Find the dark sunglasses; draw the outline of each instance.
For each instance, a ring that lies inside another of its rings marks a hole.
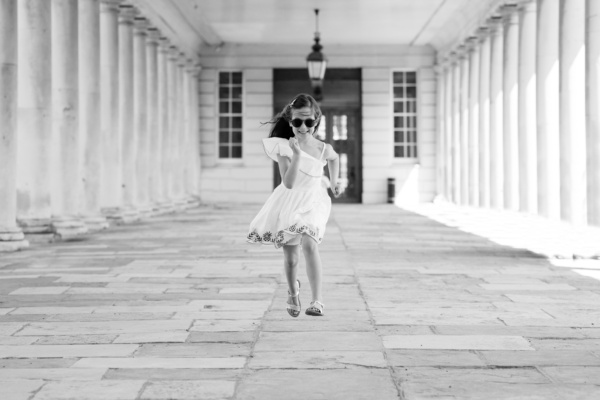
[[[303,122],[307,128],[311,128],[316,125],[317,120],[311,119],[302,119],[296,118],[291,120],[292,127],[299,128],[302,126]]]

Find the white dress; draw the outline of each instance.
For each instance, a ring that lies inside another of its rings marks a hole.
[[[292,189],[286,188],[283,183],[276,187],[258,214],[251,223],[247,239],[249,243],[272,244],[277,248],[287,245],[301,244],[302,234],[306,234],[320,244],[323,238],[327,221],[331,210],[331,200],[323,183],[323,169],[327,162],[323,159],[325,144],[318,159],[303,151],[300,154],[299,170]],[[271,159],[278,162],[277,155],[285,156],[291,159],[293,154],[287,139],[279,138],[268,138],[263,140],[264,150]]]

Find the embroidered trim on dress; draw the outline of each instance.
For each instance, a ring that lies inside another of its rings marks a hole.
[[[255,230],[247,235],[247,241],[251,243],[256,243],[265,245],[274,244],[277,249],[285,245],[291,238],[285,241],[285,234],[294,236],[305,233],[320,244],[323,238],[319,236],[319,230],[315,231],[306,225],[299,227],[298,228],[296,223],[287,229],[281,230],[274,235],[269,230],[262,235]]]

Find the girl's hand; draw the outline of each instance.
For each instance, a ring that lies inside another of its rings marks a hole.
[[[341,182],[336,182],[331,188],[333,194],[335,198],[339,198],[343,192],[342,188],[341,187]]]
[[[297,138],[293,137],[292,136],[289,140],[289,145],[295,155],[299,155],[301,151]]]

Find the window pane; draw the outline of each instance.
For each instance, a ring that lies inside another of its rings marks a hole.
[[[416,82],[416,73],[414,72],[407,72],[406,75],[406,82],[410,84],[415,84]]]
[[[231,150],[232,152],[231,158],[241,158],[242,156],[242,147],[240,146],[232,146]]]
[[[221,101],[219,107],[219,113],[223,114],[224,113],[229,113],[229,102],[227,101]]]
[[[402,102],[397,101],[395,102],[394,103],[394,112],[396,113],[400,113],[404,112],[404,103]]]
[[[242,95],[242,88],[240,87],[232,87],[231,90],[231,98],[234,99],[241,99]]]
[[[403,83],[404,81],[404,72],[394,72],[393,75],[393,79],[394,83]]]
[[[404,135],[402,131],[395,131],[394,134],[394,141],[395,143],[399,143],[403,142],[403,135]]]
[[[416,112],[416,102],[414,101],[410,101],[408,102],[407,103],[407,112],[413,113]]]
[[[228,99],[229,97],[229,87],[225,86],[224,88],[223,86],[219,88],[219,98],[222,99]]]
[[[230,73],[228,72],[220,72],[219,75],[219,83],[222,84],[228,84],[230,81]]]
[[[404,157],[404,150],[403,146],[395,146],[395,152],[394,156],[397,157]]]
[[[219,157],[222,158],[228,158],[230,157],[229,146],[225,145],[226,146],[221,145],[219,149]]]
[[[416,144],[414,147],[413,145],[413,157],[416,157],[414,158],[418,157],[417,148]]]
[[[404,117],[394,117],[394,128],[403,128],[404,126]]]
[[[231,113],[237,114],[241,114],[242,112],[242,105],[241,101],[232,101],[231,106]]]
[[[232,117],[231,120],[232,124],[232,128],[242,129],[242,117]]]
[[[404,96],[404,87],[394,87],[394,97],[397,98],[403,98]]]
[[[231,132],[231,142],[235,144],[241,144],[242,140],[242,132],[240,131],[235,131]]]
[[[220,131],[219,134],[219,143],[222,144],[228,144],[229,142],[229,132],[227,131]]]
[[[242,85],[242,73],[240,72],[234,72],[230,74],[232,78],[230,83]]]
[[[230,118],[228,117],[220,117],[219,120],[219,128],[222,129],[228,129],[230,126]]]
[[[416,98],[416,87],[407,87],[406,90],[406,97],[409,98]]]

